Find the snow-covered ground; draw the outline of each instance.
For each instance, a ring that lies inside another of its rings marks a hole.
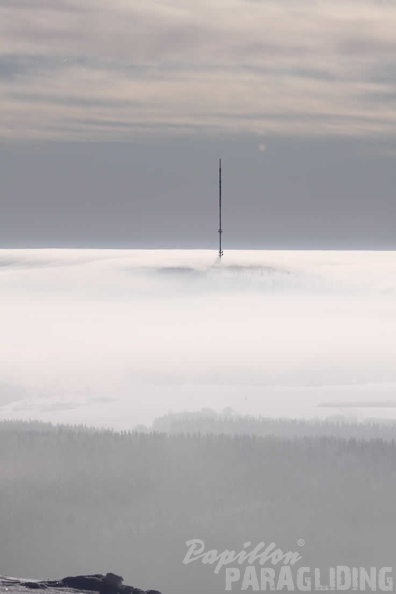
[[[0,418],[29,419],[129,428],[171,411],[232,407],[238,413],[296,417],[322,417],[339,413],[358,418],[373,417],[396,418],[396,408],[380,406],[396,400],[396,252],[355,252],[227,251],[221,263],[213,251],[183,250],[0,250]],[[319,403],[357,402],[378,403],[379,408],[318,408]]]

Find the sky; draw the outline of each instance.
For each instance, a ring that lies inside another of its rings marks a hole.
[[[213,248],[217,241],[217,170],[219,156],[224,160],[224,247],[287,249],[395,249],[396,123],[396,6],[393,0],[162,0],[34,0],[0,0],[0,247],[134,247]]]

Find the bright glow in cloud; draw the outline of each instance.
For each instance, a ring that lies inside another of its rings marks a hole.
[[[329,412],[312,406],[322,401],[390,399],[396,383],[396,253],[310,252],[228,252],[220,266],[210,252],[190,251],[152,251],[0,250],[0,325],[3,333],[0,348],[0,417],[35,418],[68,422],[82,422],[130,427],[171,410],[231,406],[240,412],[269,415],[312,416]]]
[[[333,0],[285,2],[274,1],[232,0],[189,2],[182,0],[119,0],[109,3],[102,0],[60,0],[56,3],[45,0],[3,0],[0,7],[0,89],[3,96],[0,109],[0,133],[3,138],[15,139],[60,138],[129,140],[139,134],[167,132],[227,132],[358,136],[394,134],[396,121],[395,93],[396,75],[396,7],[394,2],[375,2],[371,0]]]

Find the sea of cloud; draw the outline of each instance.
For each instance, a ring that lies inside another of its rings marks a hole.
[[[213,252],[194,250],[0,250],[0,419],[36,419],[64,423],[79,423],[127,429],[141,423],[148,424],[156,417],[172,411],[230,407],[239,413],[295,417],[321,417],[341,413],[349,418],[396,417],[396,408],[383,406],[395,397],[396,375],[396,252],[228,251],[220,263]],[[346,402],[376,402],[379,408],[347,408]],[[335,410],[317,406],[324,402],[340,405]]]

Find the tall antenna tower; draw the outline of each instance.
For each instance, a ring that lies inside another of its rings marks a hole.
[[[219,227],[218,231],[219,235],[219,250],[218,255],[220,259],[223,256],[222,243],[222,231],[223,233],[222,226],[222,163],[220,158],[219,163]]]

